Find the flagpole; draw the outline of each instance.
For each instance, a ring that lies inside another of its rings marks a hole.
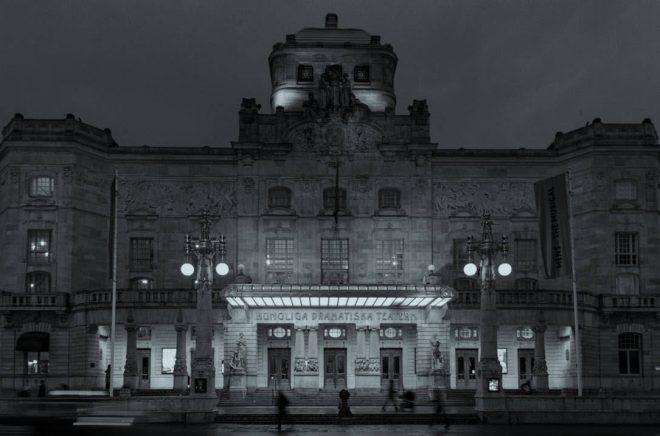
[[[117,237],[118,233],[117,229],[118,225],[117,220],[117,171],[115,170],[114,174],[112,200],[113,208],[112,212],[113,228],[113,232],[112,275],[112,291],[111,314],[111,340],[110,363],[109,386],[109,395],[112,399],[114,391],[114,372],[115,366],[114,362],[115,352],[116,324],[117,283]]]
[[[569,230],[571,249],[571,260],[572,282],[573,303],[574,321],[575,340],[577,369],[577,384],[578,396],[582,397],[582,358],[580,336],[579,326],[578,307],[576,280],[576,272],[575,255],[573,231],[572,197],[573,193],[571,187],[571,173],[570,168],[566,174],[568,193],[568,204]]]

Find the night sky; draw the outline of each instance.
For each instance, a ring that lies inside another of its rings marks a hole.
[[[238,137],[238,112],[242,97],[256,97],[264,112],[269,112],[270,80],[267,59],[273,44],[305,27],[323,27],[326,12],[338,13],[340,27],[362,28],[392,45],[399,58],[395,84],[398,114],[405,114],[413,99],[427,99],[431,116],[431,138],[442,148],[545,148],[552,142],[555,132],[575,129],[598,116],[605,122],[640,122],[649,116],[660,129],[660,1],[555,1],[444,1],[436,0],[260,1],[82,0],[78,1],[0,0],[0,125],[5,125],[16,111],[28,118],[62,118],[69,112],[100,128],[111,127],[115,139],[121,146],[226,146]]]

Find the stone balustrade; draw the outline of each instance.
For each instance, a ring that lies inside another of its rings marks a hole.
[[[69,295],[65,293],[15,293],[3,292],[0,296],[0,307],[11,310],[20,308],[24,310],[27,309],[39,310],[45,308],[56,310],[64,310],[68,307],[69,299]]]

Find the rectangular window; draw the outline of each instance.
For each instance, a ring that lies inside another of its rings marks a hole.
[[[515,270],[521,272],[537,271],[537,243],[536,239],[515,239]]]
[[[616,232],[615,237],[615,265],[638,265],[638,234],[631,232]]]
[[[466,246],[466,239],[453,239],[453,267],[455,271],[462,272],[465,265],[468,261],[468,256]]]
[[[370,74],[369,65],[359,65],[361,66],[356,66],[354,69],[354,82],[362,83],[371,81],[370,80]]]
[[[28,230],[28,264],[47,264],[51,262],[51,230]]]
[[[52,197],[54,194],[54,177],[40,176],[39,177],[35,177],[30,180],[29,191],[29,195],[33,197]]]
[[[313,66],[311,65],[299,65],[298,67],[298,71],[297,78],[299,82],[313,82],[314,80],[314,73]]]
[[[26,371],[28,375],[47,374],[49,369],[49,351],[25,351],[26,367]]]
[[[403,239],[393,239],[389,240],[376,240],[376,274],[378,283],[398,283],[403,281],[403,258],[404,254],[403,249],[404,244]]]
[[[636,185],[634,181],[630,180],[617,180],[615,183],[615,200],[634,200],[637,198]]]
[[[348,239],[322,239],[321,248],[321,261],[322,283],[327,284],[343,284],[348,283],[349,262],[348,247]]]
[[[279,270],[288,271],[293,270],[294,262],[294,239],[280,239],[270,238],[266,240],[266,267],[270,270]]]
[[[642,335],[635,333],[621,333],[618,338],[619,346],[619,370],[620,374],[641,374],[641,363]]]
[[[153,238],[130,238],[130,267],[131,271],[152,271],[153,267]]]

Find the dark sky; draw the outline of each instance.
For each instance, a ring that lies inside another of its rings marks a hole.
[[[119,145],[226,146],[238,136],[238,113],[241,97],[255,97],[269,113],[270,82],[267,59],[273,44],[304,27],[323,27],[325,13],[338,13],[340,27],[356,27],[381,36],[383,42],[392,44],[399,58],[395,84],[398,99],[397,113],[405,114],[412,99],[427,98],[431,114],[432,140],[442,147],[490,148],[546,147],[552,142],[555,132],[572,130],[599,116],[605,122],[640,122],[648,116],[660,126],[660,0],[616,1],[599,0],[549,1],[334,0],[262,1],[82,0],[78,1],[0,0],[0,124],[4,125],[16,111],[29,118],[62,118],[69,112],[98,127],[110,127]]]

